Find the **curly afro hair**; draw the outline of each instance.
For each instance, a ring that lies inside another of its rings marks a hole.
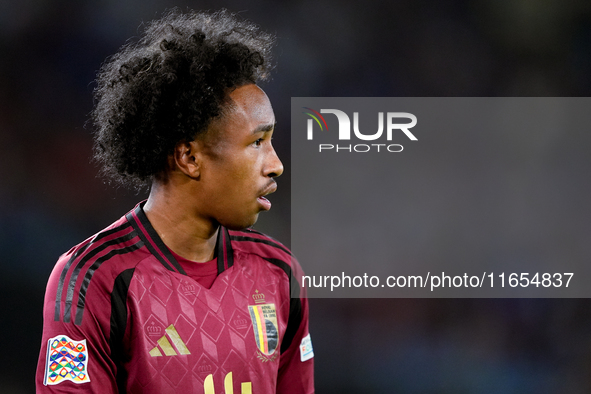
[[[120,51],[105,62],[98,74],[95,92],[95,107],[91,115],[96,129],[94,141],[94,158],[102,167],[102,174],[122,185],[139,188],[149,185],[155,176],[166,169],[169,156],[178,142],[193,140],[206,130],[211,121],[222,114],[224,101],[230,89],[246,84],[268,79],[270,68],[270,53],[275,37],[259,30],[258,26],[239,19],[225,10],[211,14],[200,12],[183,13],[174,9],[161,19],[148,23],[143,35],[137,43],[127,43]]]

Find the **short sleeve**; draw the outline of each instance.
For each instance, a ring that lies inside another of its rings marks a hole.
[[[110,355],[109,333],[111,309],[110,293],[104,290],[104,285],[96,278],[89,287],[83,280],[84,270],[76,271],[76,267],[72,262],[74,258],[73,251],[61,257],[50,276],[46,290],[43,315],[44,323],[36,376],[37,393],[99,393],[108,394],[117,392],[116,375],[116,367]],[[81,280],[76,281],[73,275],[80,276]]]
[[[277,384],[277,394],[310,394],[314,393],[314,356],[309,328],[309,311],[308,300],[306,296],[306,290],[300,286],[301,280],[303,273],[299,264],[295,259],[292,259],[292,295],[290,307],[290,316],[287,329],[285,334],[292,336],[289,346],[282,352],[280,362]],[[294,286],[298,287],[294,293]]]

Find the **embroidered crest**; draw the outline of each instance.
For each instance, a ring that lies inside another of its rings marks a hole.
[[[86,340],[76,341],[71,339],[65,335],[59,335],[48,340],[46,363],[44,381],[44,385],[55,385],[67,380],[71,381],[78,384],[90,382],[88,371],[88,350],[86,344]]]
[[[253,326],[254,335],[258,350],[264,355],[269,356],[273,354],[277,348],[278,344],[278,327],[276,313],[276,309],[274,304],[259,304],[257,305],[248,306],[251,319]]]

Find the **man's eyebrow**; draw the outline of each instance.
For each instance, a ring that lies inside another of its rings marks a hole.
[[[277,124],[277,122],[276,122],[272,124],[266,124],[260,125],[253,130],[252,134],[255,134],[259,132],[268,132],[274,130]]]

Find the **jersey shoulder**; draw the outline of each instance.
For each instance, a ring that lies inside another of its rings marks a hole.
[[[77,245],[61,256],[56,264],[48,282],[46,293],[46,303],[54,304],[54,320],[68,322],[73,321],[77,324],[81,323],[83,314],[88,304],[102,301],[112,290],[114,281],[122,272],[134,267],[147,256],[143,253],[137,251],[144,246],[136,231],[128,221],[123,217],[108,227]]]
[[[131,251],[137,249],[129,246],[137,244],[139,240],[137,233],[126,218],[123,217],[102,230],[78,244],[59,257],[56,268],[63,268],[67,270],[73,267],[79,266],[81,268],[89,263],[96,264],[97,260],[103,262],[116,255],[123,254],[124,251]]]
[[[291,266],[292,262],[295,260],[290,249],[277,240],[263,233],[250,229],[236,231],[229,230],[230,239],[232,243],[233,248],[244,253],[254,254],[266,260],[280,260]]]
[[[229,230],[230,239],[232,243],[233,248],[244,253],[254,254],[274,265],[278,266],[284,270],[289,277],[302,277],[303,271],[298,260],[293,254],[290,249],[277,240],[263,233],[250,229],[237,231]]]
[[[79,250],[83,248],[87,245],[93,242],[98,241],[128,226],[128,222],[125,217],[121,217],[121,218],[111,224],[105,228],[94,234],[78,244],[73,246],[69,251],[63,254],[65,255],[70,254]]]

